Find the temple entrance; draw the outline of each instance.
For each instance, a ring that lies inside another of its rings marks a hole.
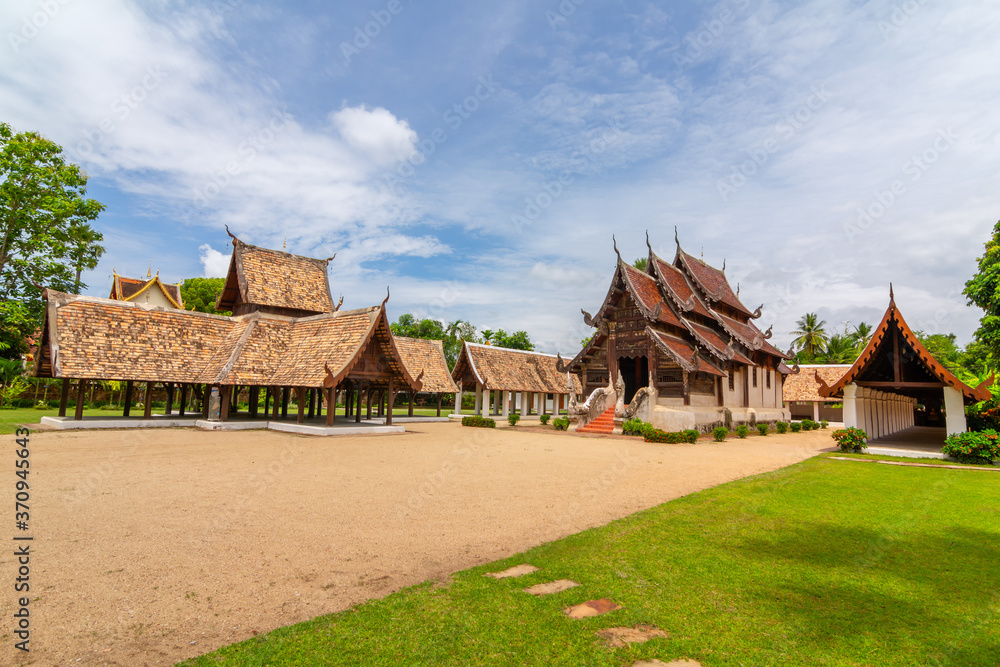
[[[641,388],[648,385],[648,377],[649,371],[648,364],[648,360],[646,356],[642,356],[637,358],[627,358],[623,357],[619,358],[618,363],[619,370],[625,384],[625,390],[624,403],[629,404],[636,393]]]

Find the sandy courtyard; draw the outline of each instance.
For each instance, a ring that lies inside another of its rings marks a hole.
[[[511,554],[719,483],[782,467],[812,456],[833,444],[828,431],[691,445],[647,444],[638,439],[584,437],[531,427],[472,429],[449,423],[410,424],[406,435],[319,439],[264,431],[226,433],[176,429],[155,431],[33,432],[31,438],[31,654],[13,649],[12,622],[16,565],[12,547],[0,553],[0,616],[0,664],[163,666],[279,627],[343,609],[355,603]],[[0,496],[11,501],[14,494],[13,435],[4,435],[8,473],[0,486]]]

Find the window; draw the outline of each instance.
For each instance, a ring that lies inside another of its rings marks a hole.
[[[755,367],[753,370],[753,374],[752,379],[754,389],[758,386],[757,374],[757,370]]]
[[[767,389],[771,389],[771,371],[769,368],[766,372],[766,387]]]
[[[729,371],[728,384],[730,393],[735,391],[735,369],[730,369]]]

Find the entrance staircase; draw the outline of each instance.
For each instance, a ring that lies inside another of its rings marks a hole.
[[[613,406],[607,410],[592,421],[577,429],[577,433],[612,434],[615,426],[614,421],[615,409]]]

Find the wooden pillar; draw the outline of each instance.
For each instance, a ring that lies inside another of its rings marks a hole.
[[[385,413],[385,403],[386,391],[381,389],[378,393],[377,416],[380,418],[384,417]]]
[[[288,409],[288,405],[290,397],[290,387],[282,387],[282,394],[281,415],[283,419],[287,418]]]
[[[438,392],[437,397],[437,416],[440,417],[441,415],[442,403],[443,397],[443,393]]]
[[[331,387],[326,390],[327,404],[326,425],[331,428],[334,425],[335,413],[335,387]]]
[[[151,381],[147,381],[144,394],[144,412],[143,419],[148,421],[151,417],[152,401],[152,388],[154,383]]]
[[[260,386],[252,386],[248,388],[248,415],[252,418],[256,418],[259,411],[259,396]]]
[[[306,389],[302,387],[296,387],[297,409],[298,407],[297,423],[301,424],[305,421],[306,399]]]
[[[273,401],[272,402],[272,420],[278,421],[281,408],[280,391],[278,387],[274,387],[272,390]]]
[[[308,418],[312,419],[315,415],[316,399],[316,393],[315,389],[308,389]]]
[[[356,392],[357,394],[357,398],[355,416],[355,422],[360,424],[361,418],[361,412],[363,396],[360,386],[359,386]]]
[[[79,421],[83,419],[84,402],[87,380],[80,378],[78,386],[77,398],[75,410],[74,420]]]
[[[229,410],[232,415],[238,413],[238,400],[240,389],[238,385],[236,386],[232,386],[231,391],[228,392],[229,396]]]
[[[173,383],[168,383],[166,386],[166,396],[165,415],[171,415],[173,410],[173,403],[174,397],[175,387]]]
[[[207,383],[204,388],[203,396],[202,401],[202,419],[208,420],[209,415],[210,399],[212,386]]]
[[[132,397],[133,389],[133,383],[130,379],[126,384],[124,403],[123,414],[124,417],[129,417],[130,415]]]
[[[345,390],[345,400],[344,413],[345,419],[350,417],[352,413],[353,397],[353,388],[349,383]]]
[[[387,406],[386,425],[391,425],[392,422],[394,398],[395,398],[393,389],[394,385],[393,378],[394,377],[390,376],[387,391]]]
[[[65,417],[66,415],[70,385],[71,380],[68,378],[63,378],[61,388],[59,408],[59,417]]]
[[[415,394],[412,390],[408,392],[409,396],[408,411],[408,416],[413,417]]]
[[[233,386],[229,385],[224,385],[220,391],[220,421],[224,422],[228,421],[231,407],[231,400],[233,392]]]
[[[371,386],[366,393],[366,419],[372,419],[372,402],[376,392]]]
[[[184,417],[187,399],[187,391],[188,387],[186,383],[181,383],[180,386],[179,409],[178,413],[180,417]]]

